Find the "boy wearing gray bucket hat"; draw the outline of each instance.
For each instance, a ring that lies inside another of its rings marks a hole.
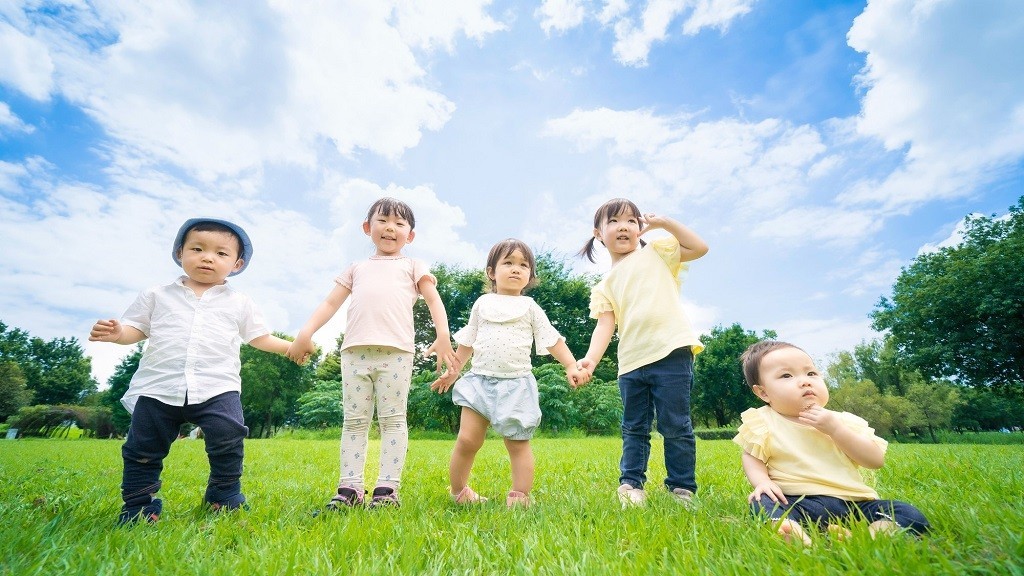
[[[243,271],[252,259],[253,246],[242,227],[222,219],[192,218],[181,226],[172,245],[172,258],[186,273],[171,284],[144,290],[119,320],[97,320],[90,333],[89,340],[131,345],[149,339],[138,368],[121,402],[132,416],[128,436],[122,448],[123,465],[122,493],[123,503],[118,522],[157,521],[162,509],[162,501],[154,497],[161,487],[160,475],[165,459],[182,423],[194,423],[203,430],[211,470],[204,500],[214,510],[232,510],[244,506],[245,498],[241,491],[243,440],[249,431],[244,424],[240,395],[240,347],[242,342],[264,351],[285,355],[291,343],[271,334],[253,300],[229,286],[226,279]]]

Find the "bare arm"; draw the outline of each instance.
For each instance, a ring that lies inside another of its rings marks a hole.
[[[426,303],[435,327],[436,338],[434,342],[428,349],[433,351],[437,356],[437,370],[440,374],[443,364],[451,372],[456,364],[456,356],[451,344],[450,331],[446,311],[442,300],[433,281],[429,277],[425,276],[419,280],[418,288]]]
[[[641,233],[642,234],[654,229],[664,229],[675,237],[680,246],[680,262],[686,262],[695,260],[705,255],[709,249],[706,243],[696,233],[686,226],[672,218],[653,214],[645,214],[644,219],[646,226]]]
[[[112,319],[107,320],[98,320],[90,330],[89,341],[111,342],[124,345],[128,345],[136,343],[146,339],[147,337],[143,332],[133,327],[123,325],[118,320]]]
[[[579,367],[585,369],[591,374],[603,356],[608,346],[615,331],[615,321],[614,312],[602,312],[598,317],[597,324],[592,335],[590,345],[588,350],[584,357],[578,362]]]
[[[312,342],[312,336],[329,321],[345,302],[351,293],[350,289],[337,283],[326,298],[315,310],[296,336],[295,341],[291,343],[285,353],[288,358],[300,364],[304,363],[315,350],[315,346]]]
[[[248,342],[249,345],[260,350],[281,355],[287,355],[292,342],[286,340],[271,334],[267,334],[256,338]]]
[[[745,475],[754,490],[748,496],[748,502],[752,503],[760,499],[761,495],[767,495],[775,502],[781,502],[784,504],[789,504],[781,489],[769,476],[766,464],[748,453],[744,452],[742,456],[742,463]]]
[[[800,413],[799,418],[800,422],[807,424],[828,435],[845,454],[858,465],[870,469],[877,469],[882,467],[884,463],[884,450],[868,435],[858,434],[842,424],[836,412],[814,405]]]

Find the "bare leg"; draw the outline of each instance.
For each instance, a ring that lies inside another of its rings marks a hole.
[[[482,415],[467,407],[462,407],[459,434],[450,461],[449,469],[450,485],[450,492],[454,495],[458,494],[467,486],[468,480],[476,454],[482,446],[489,423]]]
[[[886,535],[890,535],[899,531],[900,529],[899,525],[889,520],[879,520],[871,523],[869,526],[869,531],[872,538],[875,538],[878,534]]]
[[[535,460],[528,440],[517,440],[505,439],[505,445],[510,457],[512,481],[512,490],[528,495],[532,489],[534,478]]]
[[[792,543],[801,544],[807,546],[811,545],[811,540],[804,531],[802,527],[799,523],[789,519],[783,519],[778,526],[778,534],[788,543]]]

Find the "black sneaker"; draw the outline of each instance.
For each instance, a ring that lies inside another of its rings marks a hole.
[[[369,504],[369,508],[399,507],[400,504],[397,492],[393,488],[380,486],[374,489],[371,500]]]
[[[326,506],[326,510],[337,511],[349,508],[353,508],[362,506],[364,502],[364,495],[351,487],[346,486],[339,487],[337,493]]]

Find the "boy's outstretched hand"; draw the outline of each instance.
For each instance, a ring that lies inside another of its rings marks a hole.
[[[117,342],[123,331],[122,325],[115,319],[98,320],[90,330],[89,341],[112,342]]]

